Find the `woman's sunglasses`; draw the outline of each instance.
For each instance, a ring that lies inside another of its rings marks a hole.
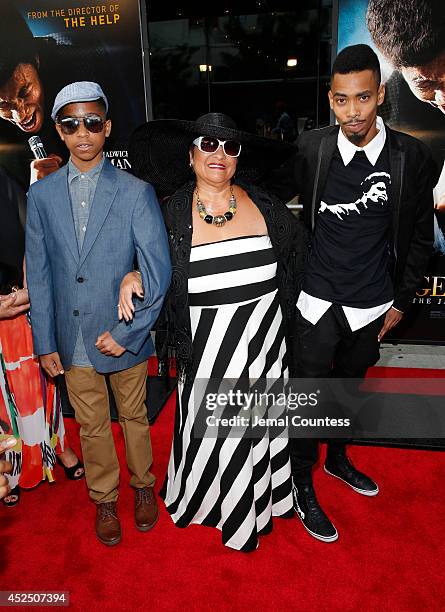
[[[232,140],[227,140],[223,141],[213,137],[207,136],[200,136],[193,141],[193,144],[197,146],[200,151],[204,153],[215,153],[221,145],[226,156],[233,157],[239,157],[241,150],[241,145],[238,141]]]
[[[74,117],[68,116],[60,118],[58,121],[62,131],[66,135],[73,135],[79,128],[81,121],[83,121],[85,128],[90,132],[94,133],[98,133],[102,132],[104,125],[104,120],[100,116],[94,115],[89,115],[81,117]]]

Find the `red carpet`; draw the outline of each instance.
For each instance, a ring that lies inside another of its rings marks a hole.
[[[386,367],[376,366],[369,369],[367,373],[367,378],[403,378],[408,379],[412,378],[443,379],[445,376],[445,371],[441,369],[394,367]]]
[[[177,529],[161,505],[161,519],[152,533],[139,533],[133,525],[132,514],[133,493],[128,486],[127,470],[123,468],[119,509],[123,527],[123,542],[115,548],[106,548],[95,539],[93,528],[95,508],[88,500],[85,482],[68,482],[58,466],[56,484],[44,483],[35,490],[23,493],[20,506],[10,509],[1,507],[0,590],[70,590],[72,610],[195,610],[339,610],[393,611],[442,610],[445,597],[445,583],[443,579],[443,555],[445,536],[445,462],[443,453],[433,452],[364,447],[353,447],[350,452],[356,464],[376,478],[382,491],[376,498],[361,497],[318,469],[314,477],[323,506],[335,523],[340,534],[339,542],[331,544],[319,543],[307,534],[298,520],[275,520],[273,533],[261,539],[260,547],[255,553],[243,554],[222,547],[219,531],[199,526]],[[173,421],[173,402],[172,398],[151,430],[159,489],[168,459]],[[76,423],[67,418],[67,427],[78,451]],[[119,427],[114,425],[122,465],[123,441]]]
[[[366,380],[362,388],[367,391],[391,393],[407,393],[417,395],[428,395],[445,396],[445,370],[441,369],[434,369],[395,367],[373,367],[368,370]]]

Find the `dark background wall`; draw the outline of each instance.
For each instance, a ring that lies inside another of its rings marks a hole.
[[[240,127],[266,135],[273,130],[282,111],[286,110],[299,132],[307,122],[314,126],[324,126],[330,123],[327,95],[332,43],[332,0],[295,0],[291,2],[215,2],[206,4],[190,2],[181,4],[162,0],[146,1],[148,32],[152,118],[177,118],[194,119],[208,111],[221,111],[233,116]]]

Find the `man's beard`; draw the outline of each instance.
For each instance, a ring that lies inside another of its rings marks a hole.
[[[347,135],[347,137],[350,142],[356,146],[359,146],[361,142],[362,142],[364,138],[364,134],[358,133],[351,133]]]

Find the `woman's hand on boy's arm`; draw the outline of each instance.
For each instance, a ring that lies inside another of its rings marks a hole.
[[[121,283],[119,295],[118,312],[119,319],[121,321],[123,317],[127,323],[133,319],[135,307],[132,300],[133,294],[142,299],[144,295],[141,274],[138,272],[134,271],[125,275]]]

